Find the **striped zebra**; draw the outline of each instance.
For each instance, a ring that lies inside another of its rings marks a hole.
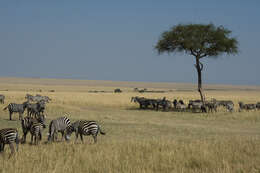
[[[4,150],[5,144],[9,144],[11,152],[10,157],[13,153],[14,154],[15,151],[13,143],[16,143],[16,149],[18,152],[19,139],[18,130],[14,128],[4,128],[6,129],[1,129],[0,132],[0,152],[3,152]]]
[[[40,115],[35,118],[27,116],[22,119],[21,124],[23,133],[22,142],[22,143],[26,143],[26,136],[29,131],[30,131],[31,127],[32,124],[35,123],[41,123],[44,129],[45,127],[46,129],[45,121],[45,117],[44,115]]]
[[[52,141],[57,140],[58,131],[59,132],[62,134],[62,139],[60,140],[63,140],[64,136],[65,129],[69,126],[70,126],[71,123],[69,118],[65,117],[60,117],[56,119],[51,121],[49,126],[49,130],[48,141]],[[66,137],[65,139],[67,140]]]
[[[43,124],[39,122],[33,122],[31,125],[30,129],[31,137],[31,143],[32,145],[34,140],[34,144],[37,145],[39,144],[39,142],[42,138]]]
[[[45,102],[43,101],[39,101],[41,102],[33,103],[28,103],[27,108],[27,116],[32,116],[34,115],[35,117],[41,113],[43,114],[45,109]]]
[[[78,138],[78,135],[80,135],[81,140],[83,143],[83,134],[84,136],[88,135],[92,135],[93,139],[94,139],[94,143],[98,142],[97,141],[97,137],[98,133],[105,135],[105,132],[102,131],[100,125],[98,125],[96,121],[79,120],[71,124],[71,125],[66,128],[66,134],[65,136],[66,140],[69,140],[72,133],[73,132],[75,132],[76,138],[76,142]]]
[[[12,114],[15,113],[19,113],[19,120],[21,120],[23,115],[24,111],[26,108],[28,104],[28,101],[25,102],[21,104],[11,103],[2,110],[6,110],[8,107],[10,120],[12,120]]]

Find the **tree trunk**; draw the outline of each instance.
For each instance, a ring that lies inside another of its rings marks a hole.
[[[202,85],[202,77],[201,73],[203,69],[203,64],[200,62],[198,57],[196,57],[196,65],[195,65],[198,75],[198,92],[199,92],[201,97],[201,101],[202,101],[204,105],[205,103],[205,96],[203,92]]]

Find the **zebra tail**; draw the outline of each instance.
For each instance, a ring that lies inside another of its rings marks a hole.
[[[105,132],[101,130],[100,126],[99,125],[99,130],[100,134],[105,135],[106,133]]]

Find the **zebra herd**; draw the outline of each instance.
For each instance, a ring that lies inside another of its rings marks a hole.
[[[31,144],[38,145],[42,138],[43,131],[46,127],[46,120],[45,122],[46,116],[44,115],[45,105],[45,101],[39,100],[35,103],[30,103],[27,99],[27,101],[21,104],[10,103],[9,105],[4,108],[4,110],[8,109],[10,114],[10,121],[12,118],[12,113],[19,112],[19,119],[21,122],[21,124],[23,135],[21,139],[19,139],[18,130],[15,128],[6,128],[0,130],[0,153],[4,151],[5,144],[9,144],[11,151],[10,158],[15,152],[14,145],[16,142],[16,148],[17,152],[19,143],[26,143],[26,137],[29,132],[31,135]],[[105,132],[102,131],[100,125],[95,121],[82,120],[78,120],[72,123],[68,117],[64,116],[50,121],[47,142],[52,142],[57,141],[58,132],[62,133],[62,141],[64,140],[69,141],[72,134],[74,131],[76,137],[75,141],[77,141],[79,134],[82,142],[83,142],[83,135],[92,135],[95,144],[97,141],[97,137],[98,133],[105,135]],[[23,117],[22,115],[27,107],[27,116]],[[28,95],[25,96],[28,98]]]
[[[222,107],[226,108],[227,111],[232,112],[234,111],[234,105],[233,101],[229,100],[220,100],[212,99],[209,101],[205,101],[204,103],[200,100],[189,100],[188,104],[185,104],[183,100],[179,100],[175,99],[172,101],[166,99],[166,96],[162,99],[153,99],[142,97],[135,96],[137,97],[131,97],[131,102],[138,103],[140,109],[153,109],[158,111],[161,107],[164,111],[174,110],[172,111],[180,111],[205,112],[203,113],[212,112],[217,112],[218,108],[218,107]],[[243,102],[239,102],[239,111],[246,110],[260,110],[260,102],[259,102],[255,104],[244,104]]]

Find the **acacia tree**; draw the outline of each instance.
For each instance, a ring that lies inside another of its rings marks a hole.
[[[177,52],[183,52],[190,55],[194,56],[196,61],[195,66],[198,76],[198,90],[200,94],[202,102],[204,103],[205,97],[203,93],[202,84],[202,75],[201,73],[203,69],[203,64],[199,61],[205,57],[217,57],[223,54],[234,54],[238,53],[238,49],[237,45],[238,43],[236,39],[230,37],[231,31],[227,29],[222,26],[216,27],[212,24],[202,25],[204,24],[188,24],[186,25],[180,24],[173,27],[168,31],[162,33],[160,38],[155,47],[159,54],[166,52],[168,53]]]

